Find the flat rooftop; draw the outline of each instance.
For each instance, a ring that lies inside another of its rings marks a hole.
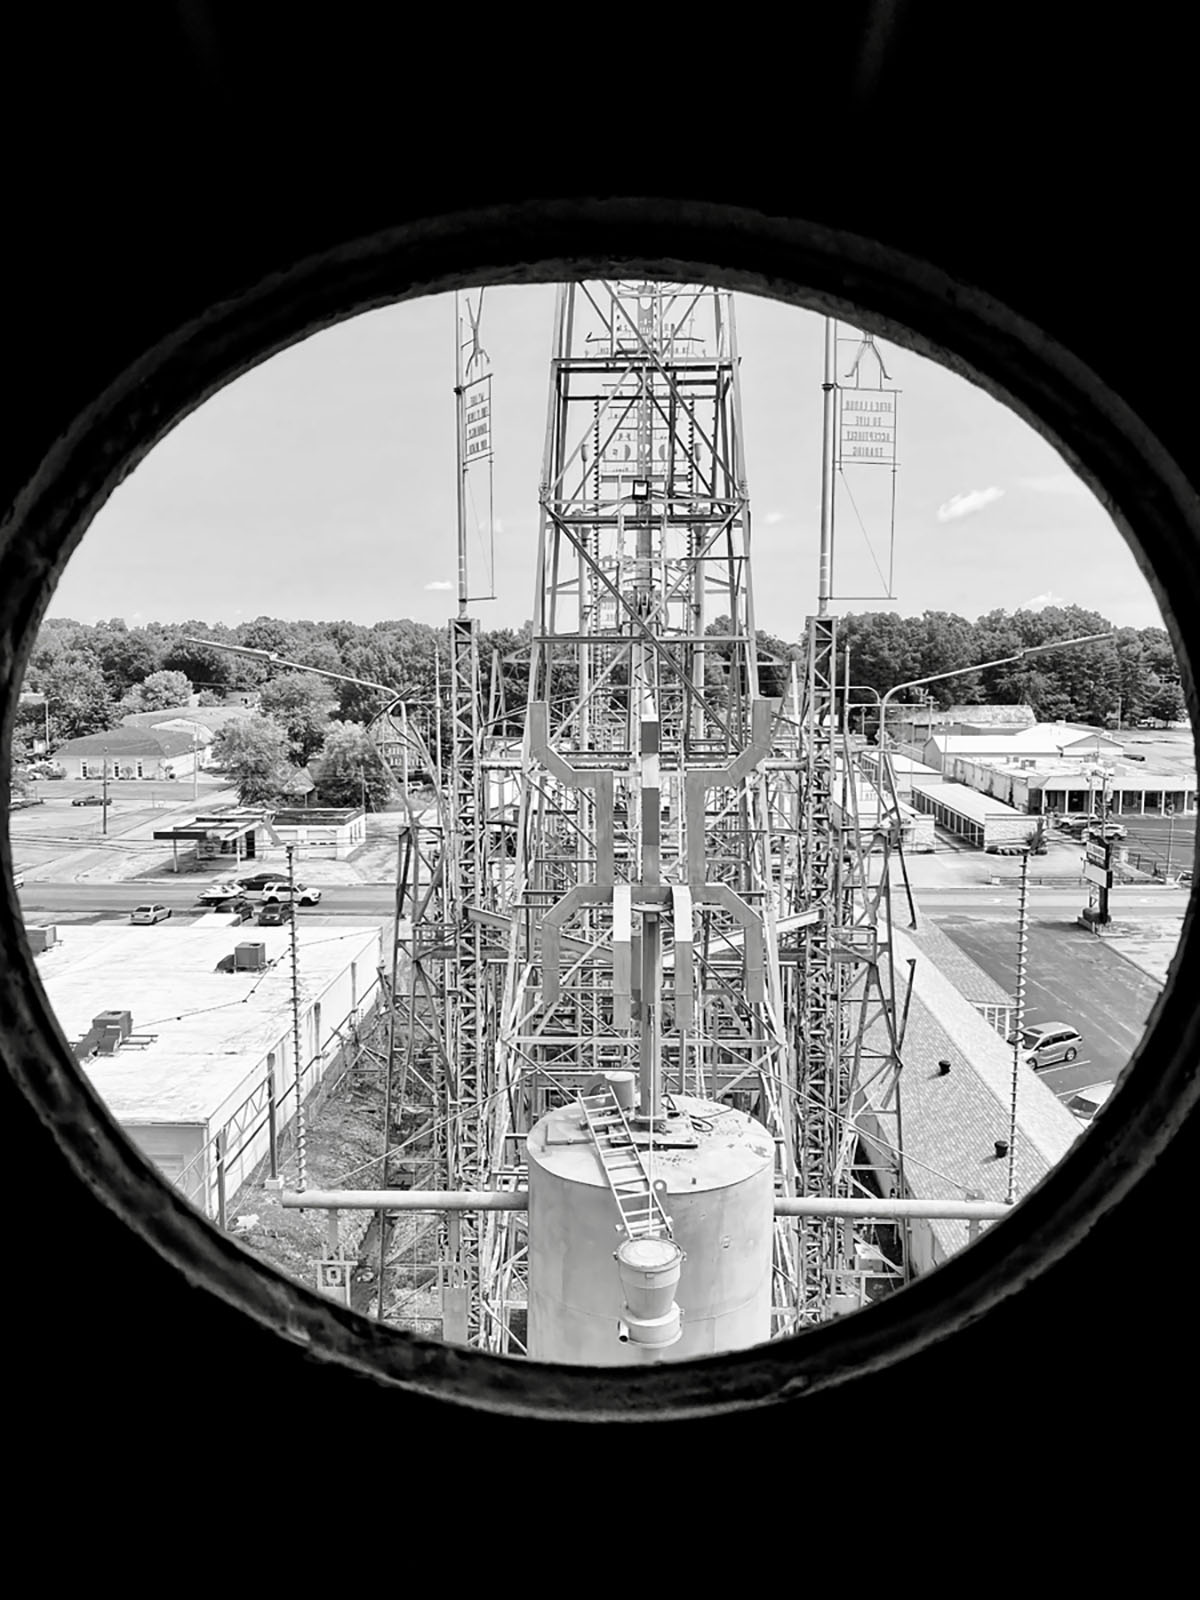
[[[989,819],[1016,817],[1025,818],[1027,814],[963,784],[929,780],[914,776],[912,782],[913,794],[922,793],[973,821],[982,823]]]
[[[38,974],[69,1043],[82,1039],[102,1010],[130,1011],[133,1033],[158,1036],[145,1047],[124,1047],[110,1057],[93,1057],[79,1064],[114,1116],[124,1123],[208,1123],[291,1027],[291,976],[287,928],[175,927],[168,922],[152,926],[67,926],[59,943],[37,958]],[[317,1001],[354,961],[359,964],[357,995],[360,1003],[376,979],[381,937],[379,927],[298,928],[301,1002]],[[216,967],[239,943],[264,943],[269,964],[265,972],[222,972]],[[337,1024],[344,1018],[330,1014],[322,1023]]]
[[[1103,758],[1101,764],[1113,775],[1109,786],[1167,787],[1181,789],[1196,786],[1196,769],[1182,761],[1171,761],[1148,756],[1144,762],[1135,762],[1119,758]],[[1031,764],[1024,764],[1020,760],[980,756],[969,758],[978,767],[1004,775],[1022,778],[1066,778],[1087,784],[1088,780],[1087,766],[1074,761],[1039,758]]]

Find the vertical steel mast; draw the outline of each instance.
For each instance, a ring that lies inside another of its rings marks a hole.
[[[482,928],[476,916],[488,900],[488,826],[485,779],[482,764],[482,688],[478,620],[467,613],[474,597],[470,583],[470,484],[480,468],[486,473],[489,541],[491,537],[491,364],[481,342],[482,290],[473,309],[469,296],[455,296],[456,361],[458,614],[449,623],[451,725],[449,830],[445,849],[452,958],[446,962],[446,1018],[442,1113],[445,1136],[445,1180],[449,1188],[477,1189],[484,1182],[488,1164],[484,1119],[488,1090],[485,1057],[485,969]],[[478,1342],[481,1337],[478,1218],[469,1213],[446,1220],[444,1297],[445,1337],[454,1343]]]
[[[566,286],[558,296],[544,459],[529,697],[504,994],[498,1017],[494,1093],[518,1136],[549,1108],[580,1096],[606,1071],[631,1071],[641,1090],[635,1121],[660,1145],[690,1138],[672,1097],[685,1091],[737,1103],[762,1115],[779,1137],[781,1190],[794,1189],[790,1098],[795,1066],[785,1026],[795,969],[781,963],[780,944],[799,925],[784,867],[796,854],[798,723],[760,695],[750,564],[750,510],[742,446],[737,350],[730,294],[715,289],[671,283],[609,282]],[[506,1220],[488,1216],[490,1296],[512,1340],[520,1319],[519,1239]],[[796,1294],[792,1233],[781,1227],[776,1262],[780,1326],[790,1325]]]
[[[800,1002],[795,1018],[799,1041],[796,1103],[798,1135],[796,1153],[800,1193],[808,1197],[848,1198],[867,1191],[857,1170],[857,1119],[866,1085],[884,1107],[901,1161],[899,1094],[901,1034],[896,1025],[895,983],[891,965],[889,864],[893,841],[887,830],[864,834],[859,825],[860,779],[839,705],[837,619],[829,612],[834,586],[835,487],[841,464],[836,322],[827,317],[824,332],[821,506],[817,613],[807,619],[801,701],[798,717],[800,760],[798,881],[800,898],[813,915],[801,935]],[[815,1323],[858,1302],[852,1290],[858,1244],[851,1226],[809,1221],[801,1225],[796,1324]],[[872,1057],[865,1040],[880,1036],[879,1021],[887,1044]]]

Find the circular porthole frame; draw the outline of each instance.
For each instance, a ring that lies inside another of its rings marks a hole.
[[[0,538],[0,662],[10,686],[0,725],[0,811],[6,814],[16,692],[55,580],[96,512],[121,481],[175,424],[240,373],[333,323],[398,301],[467,286],[637,276],[712,282],[838,316],[951,368],[1013,409],[1046,437],[1107,506],[1135,551],[1168,624],[1195,728],[1196,698],[1191,662],[1200,652],[1200,621],[1171,611],[1170,594],[1200,593],[1200,503],[1188,479],[1148,427],[1062,344],[977,288],[954,281],[933,265],[847,232],[715,205],[634,198],[525,203],[427,220],[339,244],[225,296],[144,354],[78,415],[7,512]],[[789,1403],[903,1364],[978,1320],[1046,1273],[1122,1202],[1197,1108],[1200,1017],[1174,980],[1197,940],[1190,902],[1170,979],[1119,1089],[1069,1156],[1006,1219],[930,1275],[863,1312],[751,1350],[647,1369],[550,1366],[459,1349],[369,1323],[259,1263],[188,1205],[126,1139],[78,1070],[36,975],[13,892],[11,847],[6,827],[0,840],[5,892],[0,907],[0,1055],[23,1096],[53,1135],[62,1161],[127,1228],[185,1279],[320,1360],[433,1400],[516,1416],[581,1421],[667,1421]],[[1138,507],[1136,533],[1121,507]]]

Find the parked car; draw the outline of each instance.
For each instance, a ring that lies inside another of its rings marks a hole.
[[[1071,834],[1080,835],[1098,819],[1079,815],[1061,816],[1057,819],[1056,826],[1061,830]]]
[[[1190,886],[1193,880],[1193,869],[1185,869],[1179,873],[1176,881],[1181,885]]]
[[[1127,837],[1128,830],[1124,825],[1114,822],[1092,825],[1088,830],[1091,837],[1107,840],[1119,840]]]
[[[18,889],[24,887],[25,881],[23,874],[18,873],[14,875],[13,882],[15,888]]]
[[[219,912],[232,914],[237,924],[253,921],[254,915],[254,907],[248,899],[237,895],[231,895],[211,905],[212,909]]]
[[[41,797],[36,797],[19,795],[13,797],[10,801],[10,810],[17,810],[37,805],[41,805],[45,803]]]
[[[261,873],[256,875],[236,875],[229,880],[240,892],[261,894],[263,890],[267,885],[278,881],[278,871]]]
[[[87,806],[105,806],[113,804],[111,798],[94,795],[73,798],[71,804],[76,807]]]
[[[159,904],[147,904],[136,907],[131,914],[130,920],[132,924],[154,924],[170,918],[172,914],[170,907]]]
[[[1027,1062],[1036,1072],[1056,1063],[1069,1063],[1075,1060],[1082,1046],[1082,1038],[1079,1031],[1059,1022],[1027,1027],[1020,1036],[1020,1041],[1026,1052]],[[1017,1035],[1010,1035],[1008,1043],[1017,1042]]]
[[[1064,1097],[1063,1102],[1083,1124],[1090,1123],[1112,1094],[1114,1087],[1110,1082],[1087,1087]]]
[[[275,901],[292,901],[301,905],[316,905],[321,897],[320,889],[297,883],[294,890],[288,880],[275,880],[264,885],[261,892],[264,903]]]
[[[291,902],[275,900],[264,905],[258,917],[258,925],[263,926],[281,926],[294,919],[294,908]]]

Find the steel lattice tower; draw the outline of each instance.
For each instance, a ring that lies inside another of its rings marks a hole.
[[[581,1096],[605,1071],[628,1069],[642,1076],[643,1109],[654,1122],[658,1092],[724,1100],[758,1116],[776,1137],[778,1193],[841,1196],[857,1193],[855,1124],[868,1016],[895,1013],[888,951],[876,928],[886,900],[887,841],[859,835],[849,748],[837,732],[836,622],[810,618],[804,656],[781,699],[761,693],[732,295],[716,288],[616,281],[565,286],[558,292],[544,451],[526,728],[519,750],[485,715],[477,623],[461,614],[450,623],[451,768],[439,908],[445,1023],[438,1081],[441,1181],[454,1190],[521,1186],[522,1137],[547,1110]],[[442,1229],[446,1337],[512,1353],[524,1352],[526,1217],[489,1210],[452,1219]],[[842,1275],[853,1267],[853,1232],[838,1225],[776,1223],[773,1332],[783,1333],[836,1312]],[[872,1070],[896,1075],[898,1044]],[[884,872],[872,888],[867,864],[883,850]],[[516,829],[500,826],[515,797]]]

